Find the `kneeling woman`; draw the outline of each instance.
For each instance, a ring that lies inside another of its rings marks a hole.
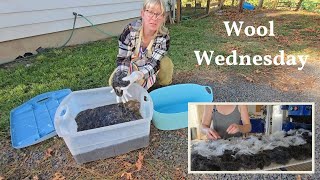
[[[230,137],[241,136],[242,133],[247,133],[251,131],[251,125],[249,117],[248,110],[247,106],[243,105],[206,105],[204,111],[202,122],[202,133],[206,135],[208,139],[217,140],[215,139],[223,138],[225,139]],[[213,123],[213,128],[210,128],[211,123]],[[243,125],[239,125],[241,120]]]
[[[165,21],[165,3],[161,0],[145,0],[141,13],[141,19],[135,21],[126,26],[119,38],[119,52],[117,56],[117,67],[109,79],[109,83],[113,88],[117,95],[124,102],[128,101],[128,96],[131,96],[127,91],[128,87],[133,83],[136,82],[146,89],[149,89],[157,80],[160,85],[168,85],[172,83],[173,67],[173,62],[166,56],[165,56],[169,48],[170,39],[168,30],[164,27]]]

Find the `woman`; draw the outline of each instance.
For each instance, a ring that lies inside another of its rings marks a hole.
[[[136,82],[146,89],[148,89],[155,83],[156,79],[158,80],[160,85],[166,85],[171,84],[173,72],[173,62],[166,56],[165,56],[169,48],[170,39],[168,31],[164,26],[165,20],[165,5],[162,0],[145,0],[141,13],[141,19],[135,21],[126,26],[119,38],[119,52],[117,56],[117,67],[109,79],[109,84],[113,87],[113,91],[117,94],[117,101],[122,100],[122,102],[127,102],[130,95],[127,90],[132,83]]]
[[[251,131],[251,125],[249,117],[248,110],[247,106],[243,105],[209,105],[205,107],[204,112],[202,120],[202,131],[207,137],[209,139],[215,140],[221,138],[225,139],[234,136],[241,136],[241,133],[247,133]],[[213,122],[213,129],[210,128],[211,122]],[[242,121],[242,125],[240,125],[240,121]]]

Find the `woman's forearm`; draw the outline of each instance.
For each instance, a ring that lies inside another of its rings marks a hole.
[[[201,127],[201,131],[203,134],[207,134],[208,130],[209,130],[209,126],[202,124]]]
[[[251,131],[251,124],[247,124],[243,125],[238,125],[239,127],[240,132],[243,133],[247,133]]]

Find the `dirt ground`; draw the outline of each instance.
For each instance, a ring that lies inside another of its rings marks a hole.
[[[148,147],[133,151],[126,154],[115,157],[79,165],[75,161],[72,156],[62,138],[55,137],[51,139],[33,146],[18,150],[12,148],[11,143],[10,136],[1,140],[0,153],[0,163],[1,168],[0,175],[6,179],[64,179],[75,178],[114,179],[184,179],[198,177],[188,175],[187,170],[188,165],[187,162],[187,138],[188,134],[186,129],[171,131],[162,131],[157,129],[151,124],[150,143]],[[215,100],[220,102],[224,99],[218,91],[223,88],[215,88],[217,84],[228,87],[230,82],[235,79],[240,83],[247,83],[251,86],[268,86],[275,91],[279,91],[284,94],[299,91],[306,92],[319,85],[319,80],[310,78],[303,80],[304,78],[308,77],[304,72],[292,70],[292,73],[284,73],[277,69],[272,71],[255,73],[244,76],[230,72],[225,73],[212,69],[209,71],[197,70],[186,72],[176,72],[174,78],[174,84],[185,83],[195,83],[205,85],[209,85],[214,88]],[[299,83],[306,82],[306,87],[299,89],[295,89],[296,85],[293,85],[285,79],[291,79],[293,75],[297,78]],[[280,77],[284,80],[280,81],[274,79],[274,74]],[[320,98],[319,94],[314,98]],[[287,86],[289,89],[282,89]],[[264,74],[271,74],[267,76]]]
[[[168,133],[158,130],[151,125],[150,145],[145,148],[130,152],[126,154],[115,157],[88,163],[81,165],[77,165],[62,138],[55,137],[45,142],[20,150],[12,149],[10,139],[6,139],[1,142],[1,174],[4,179],[62,179],[77,178],[86,179],[90,178],[99,179],[126,179],[128,175],[136,179],[155,179],[181,177],[186,177],[185,169],[187,168],[185,163],[181,164],[179,162],[186,160],[187,154],[187,134],[186,129],[179,130]],[[183,144],[174,144],[179,147],[179,151],[167,149],[162,157],[158,157],[157,149],[164,140],[163,135],[167,138],[172,137],[183,139]],[[173,156],[166,155],[174,152]],[[178,155],[173,158],[174,154]]]
[[[53,179],[57,180],[68,179],[222,179],[235,178],[240,179],[235,175],[188,175],[187,169],[188,165],[187,159],[188,155],[187,141],[188,135],[186,128],[172,131],[162,131],[157,129],[151,124],[150,143],[148,147],[137,150],[115,157],[79,165],[77,165],[62,138],[55,137],[33,146],[17,150],[12,148],[10,136],[9,132],[1,134],[0,147],[0,179]],[[273,102],[278,101],[287,102],[291,101],[300,102],[316,102],[316,110],[319,111],[320,89],[320,65],[319,61],[314,59],[312,63],[308,63],[303,71],[299,71],[295,68],[291,67],[282,67],[269,69],[261,69],[245,74],[219,70],[213,66],[209,67],[198,67],[191,71],[176,71],[174,75],[173,84],[188,83],[194,83],[211,86],[214,90],[215,101],[226,102]],[[314,175],[284,175],[280,174],[260,175],[245,175],[241,178],[254,179],[317,179],[319,176],[318,169]],[[316,141],[316,165],[318,165],[318,159],[319,141]],[[319,124],[315,123],[318,131]],[[316,115],[317,120],[320,115]]]

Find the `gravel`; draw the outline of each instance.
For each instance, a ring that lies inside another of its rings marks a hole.
[[[39,179],[49,179],[53,177],[56,172],[60,172],[69,179],[76,178],[84,179],[91,178],[95,175],[103,174],[105,177],[119,177],[123,171],[123,162],[128,162],[134,165],[137,160],[138,154],[141,150],[144,154],[145,161],[142,170],[137,173],[132,167],[133,177],[140,177],[143,179],[173,179],[176,177],[198,180],[197,179],[264,179],[272,180],[285,179],[297,179],[297,174],[194,174],[188,174],[187,170],[188,164],[187,162],[188,154],[187,128],[183,129],[171,131],[162,131],[157,129],[151,124],[150,145],[146,148],[128,153],[122,156],[97,161],[80,166],[76,165],[70,152],[61,138],[48,140],[44,142],[26,149],[18,150],[12,149],[9,138],[1,139],[0,156],[0,177],[7,175],[13,179],[23,179],[26,173],[31,180],[34,174],[38,174]],[[174,84],[183,83],[194,83],[211,86],[214,92],[214,97],[216,102],[315,102],[315,111],[319,112],[320,93],[318,88],[309,91],[295,92],[290,91],[284,92],[273,88],[268,85],[252,83],[246,81],[242,78],[234,75],[230,77],[225,81],[214,81],[201,78],[196,72],[192,75],[180,76],[175,76]],[[319,168],[319,143],[320,137],[319,133],[320,129],[318,121],[319,114],[315,113],[316,136],[315,137],[316,147],[315,156],[315,174],[301,174],[301,179],[320,179]],[[320,71],[307,66],[305,68],[312,76],[320,75]],[[52,156],[45,160],[45,149],[48,147],[54,148]],[[51,168],[44,170],[40,167],[48,166]],[[315,84],[319,87],[319,79]],[[17,161],[22,162],[21,165],[17,165]],[[11,165],[16,169],[11,171]],[[117,167],[115,162],[120,162]],[[39,147],[42,151],[36,151]],[[113,175],[118,173],[118,176]]]

